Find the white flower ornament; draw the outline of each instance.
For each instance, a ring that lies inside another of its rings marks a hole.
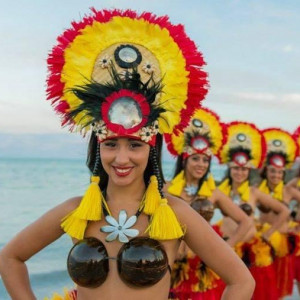
[[[125,210],[121,210],[119,213],[119,221],[118,221],[113,217],[109,215],[105,217],[105,219],[110,225],[103,226],[100,230],[101,232],[110,233],[106,238],[105,240],[108,242],[114,241],[118,238],[119,241],[123,243],[127,243],[129,240],[127,236],[131,237],[135,237],[139,235],[139,230],[135,229],[129,229],[136,223],[137,219],[137,216],[135,215],[127,219],[127,214]]]

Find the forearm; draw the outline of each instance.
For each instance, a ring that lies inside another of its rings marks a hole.
[[[30,285],[28,271],[25,263],[20,261],[16,259],[8,258],[1,258],[1,265],[0,267],[2,279],[7,290],[9,294],[13,300],[34,300],[36,299]]]
[[[252,221],[250,218],[246,218],[248,219],[243,220],[238,226],[235,232],[227,241],[228,244],[233,247],[234,246],[239,242],[243,240],[247,233],[251,230],[252,226],[254,226]]]
[[[229,300],[236,299],[243,300],[247,300],[251,299],[252,295],[254,290],[255,284],[254,280],[250,280],[248,281],[243,283],[231,285],[227,285],[225,290],[224,291],[221,299],[224,300]]]
[[[283,211],[282,211],[277,215],[276,219],[272,224],[272,226],[262,235],[266,238],[269,239],[270,236],[277,230],[282,226],[282,224],[288,220],[289,212],[289,210],[287,209]]]

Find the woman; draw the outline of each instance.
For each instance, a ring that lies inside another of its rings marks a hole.
[[[217,115],[206,108],[199,108],[193,115],[189,124],[182,132],[177,135],[166,135],[166,139],[170,153],[178,155],[174,179],[170,183],[166,184],[165,189],[169,194],[179,197],[194,208],[208,221],[210,221],[215,207],[219,207],[223,213],[229,215],[238,225],[235,232],[231,237],[227,239],[227,243],[232,247],[243,238],[249,229],[250,223],[246,215],[237,207],[233,204],[230,199],[216,188],[212,176],[209,177],[211,156],[217,154],[223,142],[224,133],[224,129],[220,123]],[[173,295],[180,299],[215,299],[215,288],[218,284],[218,276],[205,267],[200,258],[193,253],[185,249],[182,249],[181,257],[177,262],[176,267],[173,273],[173,282],[172,291]]]
[[[254,224],[256,221],[254,217],[255,209],[261,205],[270,209],[277,215],[276,220],[268,230],[261,237],[258,233],[254,238],[248,234],[243,237],[242,242],[236,247],[236,251],[248,266],[256,282],[256,287],[254,292],[253,299],[263,300],[264,299],[278,299],[278,293],[276,283],[275,269],[273,265],[272,250],[268,242],[270,235],[277,230],[288,218],[289,214],[289,210],[270,196],[265,194],[255,187],[249,184],[250,171],[254,168],[259,168],[264,159],[265,151],[265,141],[261,133],[253,124],[242,122],[232,122],[227,125],[228,133],[228,138],[221,151],[221,162],[228,165],[228,174],[218,188],[232,198],[233,202],[243,209],[252,219]],[[235,231],[237,226],[229,217],[224,217],[222,221],[219,225],[221,232],[225,235],[230,237]]]
[[[58,238],[65,232],[72,237],[74,244],[68,256],[68,271],[78,288],[64,297],[79,299],[168,299],[170,271],[181,239],[183,240],[229,283],[224,294],[224,299],[250,299],[254,284],[251,276],[231,252],[230,248],[215,235],[202,218],[187,205],[174,197],[165,198],[161,190],[163,181],[159,159],[161,133],[170,132],[177,123],[187,121],[179,114],[185,115],[183,109],[188,104],[186,98],[195,82],[203,84],[196,87],[196,101],[203,98],[206,91],[206,74],[200,68],[204,63],[193,42],[186,37],[181,26],[173,27],[165,17],[159,18],[148,13],[138,15],[132,11],[93,11],[94,15],[76,23],[58,39],[59,43],[53,50],[48,59],[50,74],[48,81],[48,93],[65,124],[84,133],[92,130],[88,159],[88,166],[92,172],[91,183],[84,196],[72,198],[51,210],[16,236],[1,252],[0,266],[2,278],[12,299],[35,299],[28,277],[25,261]],[[235,269],[235,273],[228,272],[228,266]]]
[[[294,253],[295,254],[294,261],[294,279],[296,280],[298,288],[298,292],[300,295],[300,223],[300,203],[298,202],[294,207],[294,208],[291,214],[292,218],[292,219],[289,224],[289,229],[290,235],[295,237],[295,243],[296,245]],[[290,186],[299,190],[300,192],[300,168],[298,171],[298,176],[294,178],[286,184],[288,185],[286,186]]]
[[[297,154],[297,146],[296,142],[290,134],[280,129],[273,128],[269,129],[262,131],[267,143],[267,154],[264,167],[262,171],[262,181],[259,188],[264,193],[269,194],[278,201],[288,207],[291,200],[293,199],[300,202],[300,192],[293,187],[284,185],[284,180],[285,170],[291,166],[294,161]],[[277,286],[279,290],[279,296],[283,297],[292,293],[293,285],[293,269],[293,253],[295,249],[293,243],[289,243],[289,220],[287,219],[278,229],[279,232],[274,233],[270,238],[270,241],[275,248],[276,254],[275,264],[277,277]],[[277,215],[273,212],[263,207],[261,207],[260,219],[262,223],[266,223],[273,225],[277,220]]]

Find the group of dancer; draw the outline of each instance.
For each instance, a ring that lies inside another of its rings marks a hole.
[[[292,200],[300,203],[299,176],[285,184],[285,173],[293,164],[298,154],[299,144],[298,134],[299,128],[294,135],[278,128],[260,130],[252,123],[235,121],[228,124],[222,123],[216,113],[206,108],[201,107],[195,112],[188,126],[178,135],[166,135],[166,140],[170,153],[177,157],[174,177],[165,187],[165,191],[180,198],[189,204],[210,223],[215,208],[221,209],[222,217],[212,227],[234,250],[247,266],[255,280],[256,285],[252,299],[281,299],[293,293],[293,282],[300,283],[299,271],[300,251],[300,234],[299,213],[296,209],[299,204],[291,205]],[[202,299],[215,300],[220,299],[224,284],[218,275],[214,272],[196,255],[183,243],[173,269],[171,293],[172,299]],[[213,154],[219,158],[219,162],[227,165],[227,174],[216,186],[210,171],[210,165]],[[251,218],[251,228],[246,227],[245,215]]]
[[[159,17],[147,12],[139,14],[133,11],[106,10],[100,11],[92,9],[93,14],[75,23],[60,36],[48,59],[49,76],[47,82],[47,93],[56,111],[62,118],[62,125],[90,136],[87,165],[91,173],[91,183],[84,195],[72,198],[51,210],[18,234],[0,252],[0,270],[3,281],[12,299],[36,299],[31,287],[25,261],[67,232],[74,244],[67,258],[68,273],[77,286],[74,290],[66,291],[64,296],[54,295],[53,299],[83,300],[98,299],[211,299],[279,299],[290,293],[294,277],[300,275],[293,270],[299,255],[298,212],[290,213],[288,206],[293,199],[300,201],[299,180],[284,185],[284,172],[295,159],[298,147],[294,137],[279,129],[258,130],[255,125],[243,122],[223,124],[215,113],[201,105],[208,89],[207,73],[203,69],[205,62],[195,44],[186,34],[182,25],[171,25],[167,16]],[[161,152],[163,139],[172,154],[177,156],[176,172],[172,181],[165,184],[161,164]],[[217,187],[210,170],[212,156],[219,157],[221,162],[228,165],[228,175]],[[251,185],[251,171],[263,167],[261,185]],[[216,225],[208,225],[216,208],[220,208],[223,218]]]

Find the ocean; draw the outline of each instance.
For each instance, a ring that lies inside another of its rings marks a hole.
[[[67,199],[78,195],[82,195],[88,186],[89,178],[89,173],[84,159],[30,159],[12,158],[8,159],[0,158],[0,205],[1,209],[0,222],[0,249],[17,233],[50,209]],[[65,287],[70,288],[74,286],[73,282],[69,279],[66,269],[66,261],[68,253],[72,245],[70,238],[65,235],[28,260],[27,264],[33,289],[37,299],[42,299],[45,297],[49,297],[55,292],[61,293]],[[166,179],[170,179],[174,168],[174,162],[166,160],[163,164],[163,169]],[[213,162],[211,171],[214,175],[216,180],[220,180],[224,173],[225,169]],[[0,300],[6,300],[10,299],[6,291],[0,277]],[[215,221],[220,217],[220,213],[216,212],[214,216]]]

